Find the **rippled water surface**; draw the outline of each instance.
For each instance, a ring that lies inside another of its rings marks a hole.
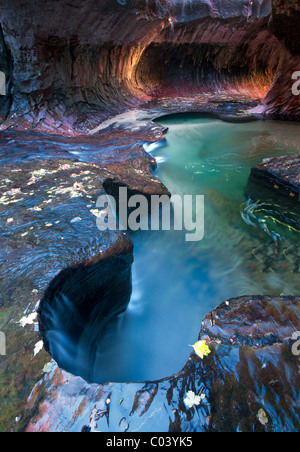
[[[127,313],[108,327],[102,340],[95,333],[95,325],[87,324],[84,333],[76,346],[59,334],[60,343],[52,344],[53,356],[63,368],[94,382],[119,381],[143,381],[161,379],[179,371],[184,365],[192,350],[189,346],[197,341],[203,318],[210,311],[229,298],[247,295],[295,295],[300,293],[299,272],[299,225],[297,216],[289,208],[283,212],[280,200],[270,202],[263,192],[259,198],[247,191],[248,178],[252,167],[264,158],[299,152],[300,128],[298,124],[266,122],[254,122],[243,124],[226,123],[216,119],[189,117],[162,118],[159,123],[169,128],[164,146],[152,146],[147,150],[158,160],[158,167],[155,173],[174,195],[205,195],[205,238],[199,242],[186,242],[184,232],[165,231],[155,232],[146,231],[131,234],[135,247],[133,271],[133,293]],[[73,309],[68,301],[65,309]]]
[[[185,232],[141,232],[131,235],[135,245],[135,262],[133,268],[133,293],[128,312],[120,321],[109,328],[105,337],[99,345],[99,354],[94,364],[93,379],[100,382],[106,379],[121,381],[153,380],[168,376],[182,369],[191,351],[189,344],[196,343],[204,315],[230,297],[261,294],[276,295],[284,294],[295,295],[300,292],[298,243],[299,237],[297,219],[292,213],[280,221],[280,208],[269,205],[258,199],[252,200],[245,191],[252,166],[266,157],[298,152],[300,129],[299,125],[267,122],[256,122],[244,124],[231,124],[212,119],[182,118],[175,119],[169,118],[158,121],[168,128],[166,145],[150,152],[159,162],[156,174],[173,194],[205,194],[205,238],[200,242],[185,242]]]

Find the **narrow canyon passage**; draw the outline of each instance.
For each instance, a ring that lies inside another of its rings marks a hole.
[[[129,234],[134,244],[133,291],[128,309],[122,317],[108,325],[102,337],[102,316],[97,330],[94,317],[87,320],[79,337],[69,338],[64,323],[60,323],[60,315],[72,317],[72,299],[67,302],[62,300],[53,331],[47,333],[51,354],[61,367],[91,382],[104,383],[109,381],[118,382],[152,381],[171,376],[184,366],[191,351],[189,345],[194,344],[197,339],[202,320],[208,312],[227,299],[248,295],[297,295],[300,289],[298,275],[300,259],[299,250],[295,245],[299,239],[299,222],[297,214],[289,211],[282,214],[280,206],[269,203],[263,199],[251,199],[251,194],[247,193],[247,185],[251,168],[269,156],[299,153],[297,146],[300,136],[300,126],[296,124],[274,123],[270,121],[254,122],[242,124],[226,123],[217,119],[173,115],[156,121],[169,129],[164,147],[159,146],[150,153],[159,162],[155,174],[169,189],[173,195],[205,195],[205,236],[201,242],[186,242],[185,237],[186,231],[142,231]]]
[[[300,103],[300,0],[88,0],[1,0],[0,15],[0,368],[0,431],[148,432],[300,431],[300,396],[298,335],[300,328],[299,269]],[[97,226],[106,213],[95,203],[99,197],[117,194],[120,187],[149,201],[152,196],[189,195],[204,196],[204,238],[198,242],[186,241],[186,231],[144,231],[100,230]]]

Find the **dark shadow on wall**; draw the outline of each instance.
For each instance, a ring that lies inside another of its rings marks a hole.
[[[134,255],[130,254],[104,259],[92,265],[80,265],[75,268],[70,268],[63,271],[51,282],[41,302],[39,309],[39,318],[40,330],[45,348],[60,367],[67,371],[91,381],[93,377],[93,367],[97,350],[97,345],[108,323],[121,314],[126,311],[131,297],[132,285],[131,267]]]
[[[10,52],[5,42],[5,41],[1,25],[0,26],[0,72],[3,72],[5,74],[6,82],[6,95],[0,95],[0,123],[6,119],[10,111],[12,104],[12,84],[13,64]]]
[[[248,54],[248,47],[241,44],[233,49],[228,46],[213,44],[204,44],[194,43],[176,44],[168,42],[164,43],[151,43],[144,52],[138,64],[135,77],[138,85],[149,95],[160,97],[162,93],[174,92],[179,88],[180,92],[189,91],[218,91],[221,86],[226,88],[226,85],[232,87],[251,82],[260,86],[271,85],[278,61],[272,66],[273,62],[267,60],[262,57],[254,57]]]

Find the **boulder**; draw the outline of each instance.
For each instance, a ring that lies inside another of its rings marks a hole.
[[[37,387],[28,400],[27,410],[36,407],[34,418],[29,419],[27,431],[61,431],[141,432],[289,432],[298,432],[300,427],[299,384],[300,345],[297,341],[300,335],[300,297],[242,297],[225,302],[205,317],[198,340],[206,340],[211,353],[202,360],[193,352],[184,369],[170,378],[157,382],[98,385],[91,385],[62,371],[54,363],[40,385],[48,388],[43,398]]]
[[[290,156],[285,156],[265,159],[263,162],[257,165],[252,169],[250,177],[250,183],[257,186],[257,191],[261,187],[265,187],[277,195],[280,194],[287,198],[295,204],[299,204],[300,186],[300,155],[292,155]]]

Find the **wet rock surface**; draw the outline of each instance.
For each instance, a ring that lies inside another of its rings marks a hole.
[[[46,135],[9,131],[1,133],[1,245],[3,250],[0,267],[2,291],[0,311],[0,328],[7,336],[7,355],[0,360],[1,406],[0,429],[4,431],[141,431],[282,431],[299,430],[298,395],[299,390],[298,357],[291,355],[291,341],[284,340],[299,329],[299,298],[238,300],[224,305],[206,318],[199,338],[207,340],[212,352],[203,362],[193,353],[184,369],[176,375],[159,382],[92,385],[60,369],[43,347],[43,322],[39,333],[37,311],[52,280],[56,281],[67,272],[73,275],[81,269],[91,268],[116,257],[132,260],[132,243],[122,232],[100,233],[96,226],[96,216],[100,214],[95,205],[96,198],[104,192],[105,181],[113,181],[145,194],[169,192],[148,170],[156,164],[143,149],[142,144],[164,138],[161,127],[148,121],[151,117],[170,112],[172,106],[168,100],[153,102],[151,111],[142,109],[120,115],[104,123],[84,138],[51,137]],[[238,120],[244,117],[248,104],[246,99],[228,98],[224,96],[209,103],[203,101],[203,107],[215,114],[233,116]],[[202,394],[201,405],[188,408],[185,403],[188,391]],[[185,111],[196,109],[198,99],[177,99]],[[115,314],[124,308],[128,300],[125,296]]]
[[[212,353],[202,361],[193,353],[184,368],[176,375],[158,382],[92,385],[60,369],[43,347],[42,336],[46,324],[38,332],[38,310],[50,283],[70,272],[73,276],[82,269],[100,267],[110,259],[127,262],[123,281],[128,281],[132,250],[132,242],[121,232],[100,233],[96,226],[96,218],[100,213],[95,204],[97,197],[120,186],[126,186],[135,193],[162,194],[169,191],[150,173],[156,162],[144,152],[142,145],[164,138],[162,128],[150,122],[152,118],[171,112],[213,112],[237,120],[255,117],[249,111],[269,92],[263,104],[256,112],[275,117],[296,118],[299,112],[299,98],[291,95],[291,75],[298,67],[298,55],[290,36],[283,35],[282,20],[289,21],[290,11],[282,2],[277,2],[272,29],[269,25],[271,2],[234,2],[225,10],[219,2],[197,1],[185,9],[176,1],[118,4],[111,10],[111,1],[67,2],[40,1],[28,3],[4,0],[1,10],[0,61],[8,81],[8,96],[0,102],[0,111],[5,131],[0,133],[0,159],[2,179],[0,189],[0,239],[3,252],[0,259],[0,328],[7,336],[7,353],[0,361],[0,430],[5,431],[262,431],[299,431],[299,357],[292,353],[292,334],[299,329],[299,298],[245,298],[228,301],[206,317],[199,338],[207,341]],[[186,406],[185,400],[189,391],[202,396],[199,405]],[[163,56],[164,71],[153,65],[159,55]],[[125,308],[129,298],[125,295],[114,315]],[[185,67],[178,65],[175,55],[183,57]],[[289,60],[288,71],[284,71],[285,62]],[[298,7],[294,1],[292,15]],[[27,129],[44,133],[27,133]],[[45,132],[62,136],[55,138]],[[166,43],[170,44],[171,58]]]
[[[87,384],[60,370],[53,363],[49,368],[49,373],[43,377],[41,385],[45,385],[48,395],[39,406],[39,410],[28,426],[28,431],[86,431],[137,432],[141,431],[160,432],[219,432],[254,431],[283,432],[299,431],[300,421],[299,392],[299,357],[292,353],[294,342],[291,336],[300,329],[299,318],[300,299],[296,297],[246,297],[227,301],[205,317],[198,339],[207,340],[211,353],[202,360],[193,353],[182,372],[161,382],[99,386]],[[186,399],[189,391],[200,397],[196,405],[190,404]],[[29,406],[37,401],[39,391],[36,387],[29,399]]]
[[[300,7],[298,0],[294,0],[288,3],[281,0],[273,0],[272,5],[272,17],[270,23],[270,27],[276,36],[284,46],[284,49],[281,56],[281,60],[277,68],[273,83],[267,95],[263,101],[261,110],[268,116],[277,119],[282,119],[286,118],[295,120],[299,120],[300,108],[300,102],[298,90],[295,95],[294,84],[298,77],[295,80],[295,73],[298,73],[300,65],[299,31],[299,27],[295,24],[299,23]]]
[[[200,336],[207,338],[216,345],[217,354],[211,358],[212,365],[207,374],[211,376],[211,398],[212,424],[217,430],[240,431],[299,431],[299,356],[294,356],[292,352],[293,342],[291,338],[294,332],[299,329],[299,298],[246,297],[241,299],[229,300],[207,316],[204,321]]]
[[[259,165],[253,168],[251,173],[250,180],[253,179],[253,183],[257,182],[262,185],[289,198],[297,204],[299,204],[300,186],[300,157],[296,155],[297,156],[284,156],[277,158],[270,158],[265,160]]]
[[[294,55],[300,55],[300,48],[299,44],[300,32],[298,26],[300,15],[300,6],[298,0],[293,0],[288,2],[288,3],[281,0],[273,0],[272,5],[273,12],[272,13],[272,24],[271,26],[278,38],[283,41],[288,50]]]
[[[23,130],[27,128],[43,132],[50,131],[64,135],[82,134],[93,128],[97,123],[153,98],[171,96],[174,100],[177,96],[219,92],[221,88],[228,93],[252,96],[261,100],[267,94],[276,73],[284,48],[269,26],[272,7],[270,0],[249,2],[239,1],[228,2],[199,0],[187,3],[180,0],[148,1],[133,1],[123,4],[116,2],[90,0],[83,5],[77,1],[70,2],[62,1],[58,5],[49,0],[33,1],[27,4],[18,0],[3,2],[1,13],[4,45],[10,50],[6,59],[9,65],[13,61],[12,103],[9,120],[4,125]]]
[[[286,156],[269,158],[252,168],[245,192],[247,197],[259,205],[264,207],[274,221],[283,224],[289,225],[291,231],[299,235],[300,225],[299,218],[300,214],[299,191],[299,155],[293,156]],[[298,257],[295,262],[299,262]],[[295,236],[296,241],[298,236]]]
[[[38,404],[45,394],[40,385],[44,366],[50,358],[42,349],[41,334],[47,326],[43,323],[39,334],[37,312],[41,299],[55,287],[59,291],[70,284],[72,289],[89,275],[85,283],[94,281],[94,292],[89,292],[89,302],[100,300],[106,283],[97,277],[102,267],[109,266],[113,259],[119,269],[115,278],[119,280],[119,291],[123,287],[123,295],[119,296],[115,287],[116,306],[112,306],[112,298],[108,296],[106,309],[109,316],[116,315],[125,309],[130,297],[130,262],[132,258],[132,242],[122,231],[99,232],[96,221],[101,212],[96,206],[97,197],[106,193],[102,185],[109,178],[121,178],[128,188],[139,186],[140,192],[156,191],[158,195],[169,191],[149,172],[154,163],[141,146],[132,147],[129,139],[126,148],[125,143],[106,143],[101,157],[100,142],[91,138],[81,142],[73,142],[67,139],[56,141],[41,135],[24,136],[14,132],[1,134],[2,141],[0,203],[1,241],[0,279],[1,283],[0,328],[6,336],[7,347],[6,356],[2,357],[0,365],[1,400],[0,429],[6,431],[15,427],[22,430],[29,420],[25,409],[30,392],[38,381]],[[97,163],[88,163],[84,157],[89,155],[91,161],[97,151]],[[73,157],[78,151],[84,161]],[[71,280],[65,279],[66,274],[71,275]],[[108,274],[113,278],[112,269]],[[122,150],[117,158],[118,150]]]
[[[12,80],[13,64],[10,53],[5,41],[1,25],[0,23],[0,70],[3,78],[4,74],[4,80],[1,80],[1,85],[0,108],[0,119],[1,123],[6,120],[11,108],[12,102],[12,96],[11,94]]]

